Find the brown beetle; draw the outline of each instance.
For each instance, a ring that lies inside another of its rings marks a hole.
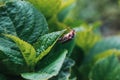
[[[75,30],[71,30],[70,32],[66,34],[62,37],[57,40],[62,43],[68,42],[68,41],[73,39],[75,35]]]

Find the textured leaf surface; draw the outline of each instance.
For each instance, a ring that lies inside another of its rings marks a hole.
[[[4,35],[14,41],[16,43],[20,50],[28,66],[32,66],[32,68],[35,64],[36,52],[32,45],[31,45],[28,43],[15,36],[9,35]]]
[[[62,31],[54,32],[41,36],[35,44],[35,48],[37,52],[37,57],[36,61],[38,62],[40,60],[46,55],[47,55],[54,45],[58,39],[64,32],[64,30]]]
[[[6,39],[0,38],[0,72],[4,73],[17,74],[19,73],[28,71],[27,67],[25,67],[26,65],[24,59],[22,57],[21,53],[20,53],[18,49],[17,51],[17,46],[15,46],[15,44],[13,42],[9,41]]]
[[[75,63],[72,59],[68,58],[66,58],[60,71],[58,75],[56,76],[51,78],[50,80],[70,80],[71,73],[71,69]]]
[[[15,0],[18,2],[8,2],[13,0],[1,0],[7,2],[6,4],[1,6],[0,7],[0,34],[2,33],[7,34],[11,34],[19,37],[27,42],[32,43],[36,41],[40,36],[45,34],[48,30],[47,23],[43,15],[38,11],[29,3],[24,1],[19,0]],[[16,46],[16,44],[0,35],[0,67],[0,72],[12,74],[18,74],[23,72],[27,72],[29,71],[28,67],[25,62],[25,61],[22,56],[19,49],[18,50],[18,46]]]
[[[33,80],[46,80],[58,74],[58,73],[61,68],[67,53],[67,52],[65,49],[64,51],[60,51],[52,52],[49,54],[43,59],[42,60],[39,64],[38,63],[37,70],[39,72],[31,73],[23,73],[22,76],[23,78]]]
[[[5,6],[1,6],[0,9],[0,33],[4,33],[16,35],[20,37],[22,39],[26,41],[31,43],[37,40],[37,38],[44,34],[48,31],[48,28],[47,23],[43,15],[33,7],[30,3],[23,1],[18,1],[14,2],[10,2],[6,3],[6,5]]]
[[[113,56],[109,56],[109,57],[99,60],[94,66],[90,74],[90,80],[120,80],[120,75],[119,77],[120,71],[120,64],[118,59],[116,58],[118,57]]]

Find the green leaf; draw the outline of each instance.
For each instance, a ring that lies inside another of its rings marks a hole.
[[[54,32],[41,36],[35,44],[35,48],[37,52],[37,56],[36,61],[37,62],[40,60],[49,53],[49,52],[55,44],[60,36],[64,33],[65,30],[61,31]]]
[[[93,80],[120,80],[120,75],[119,77],[120,71],[120,64],[118,58],[112,55],[113,56],[110,56],[106,58],[102,59],[97,62],[96,63],[93,68],[90,74],[90,78],[88,79]]]
[[[28,43],[15,36],[9,35],[4,35],[14,41],[16,43],[20,50],[28,66],[30,66],[34,67],[35,64],[36,52],[32,45],[31,45]]]
[[[0,38],[0,72],[10,74],[15,74],[13,75],[18,74],[20,74],[18,73],[29,71],[27,66],[26,65],[24,59],[23,59],[21,54],[17,48],[17,46],[15,45],[16,44],[6,39]]]
[[[56,76],[61,68],[67,53],[67,51],[65,50],[63,51],[55,51],[54,53],[54,51],[49,54],[43,59],[42,60],[37,66],[36,71],[38,72],[30,73],[23,73],[22,76],[23,78],[33,80],[40,80],[38,79],[42,80],[46,80],[54,76]]]
[[[82,64],[79,69],[81,70],[79,71],[85,74],[83,75],[87,75],[90,71],[90,70],[93,66],[94,62],[95,62],[101,58],[107,57],[108,56],[114,53],[115,54],[119,54],[120,45],[119,47],[120,43],[120,40],[119,42],[120,37],[118,36],[113,36],[115,37],[111,37],[105,38],[102,40],[96,43],[93,47],[93,49],[92,47],[88,54],[85,58]],[[113,51],[116,50],[115,52]]]
[[[48,21],[50,32],[57,31],[61,30],[66,29],[66,25],[63,23],[59,22],[57,16],[55,15],[56,16],[51,17],[53,18],[47,19]]]
[[[84,59],[82,64],[79,69],[82,74],[83,72],[83,75],[89,75],[87,74],[91,71],[90,70],[94,63],[95,62],[97,61],[97,59],[100,59],[99,57],[103,58],[109,56],[109,55],[114,53],[113,49],[114,50],[118,50],[116,51],[119,52],[120,46],[120,36],[115,36],[111,37],[108,37],[103,39],[98,42],[92,47],[88,53],[88,54]],[[97,58],[96,60],[96,56]]]
[[[48,30],[48,25],[43,15],[32,6],[29,2],[23,1],[17,1],[13,2],[9,2],[5,4],[6,5],[0,7],[0,33],[11,34],[16,35],[22,39],[26,41],[31,43],[35,42],[38,38],[39,37],[42,35],[46,34]]]
[[[105,38],[104,39],[96,43],[90,51],[89,52],[87,57],[86,55],[85,61],[84,59],[85,63],[89,63],[93,58],[94,56],[108,50],[114,49],[119,50],[120,48],[120,36],[115,36],[111,37]]]
[[[9,59],[12,59],[12,61],[16,61],[16,63],[20,63],[21,65],[22,59],[19,59],[22,57],[18,54],[20,54],[18,51],[10,49],[11,48],[0,46],[0,55],[1,57],[2,55],[1,60],[7,59],[9,56]],[[11,53],[11,54],[10,55],[10,53]],[[15,53],[16,53],[16,54],[15,55]],[[3,56],[4,56],[4,57],[3,58]]]
[[[58,50],[63,49],[69,50],[68,51],[68,52],[67,56],[71,56],[71,54],[75,45],[74,39],[71,40],[64,43],[59,42],[56,44],[54,49]]]
[[[28,2],[21,0],[17,0],[14,2],[7,2],[12,0],[3,0],[6,1],[5,5],[1,5],[0,8],[0,35],[1,33],[6,34],[11,34],[18,37],[23,40],[32,44],[41,36],[47,33],[48,29],[48,26],[46,21],[43,15],[38,11]],[[0,36],[0,72],[10,74],[17,75],[21,73],[30,71],[24,59],[23,58],[22,53],[21,55],[20,50],[17,45],[13,42],[7,39],[1,35]],[[33,63],[31,62],[31,64],[35,64]]]
[[[109,37],[104,39],[99,42],[91,49],[90,53],[95,54],[95,53],[99,53],[107,50],[115,48],[113,49],[120,49],[119,44],[120,46],[120,40],[119,42],[120,36],[112,36],[114,37]],[[99,49],[98,50],[98,48],[99,48]]]
[[[112,49],[111,50],[107,50],[94,56],[94,60],[95,62],[101,59],[109,56],[113,54],[117,56],[120,56],[120,50]]]
[[[86,76],[84,77],[88,76],[88,75],[90,71],[93,67],[94,64],[98,61],[109,56],[113,55],[114,54],[116,56],[120,56],[120,50],[112,49],[108,50],[105,51],[94,55],[92,59],[90,59],[90,61],[88,57],[87,61],[88,59],[89,61],[84,62],[86,61],[84,61],[82,65],[81,65],[79,69],[80,70],[80,74],[81,73],[84,75]]]
[[[80,47],[87,53],[95,44],[97,42],[100,40],[100,35],[94,33],[93,28],[92,26],[89,26],[85,24],[85,25],[80,26],[82,27],[77,28],[76,37],[76,44]]]
[[[71,73],[71,69],[75,63],[72,59],[68,58],[66,58],[59,73],[57,76],[51,78],[50,80],[70,80]]]
[[[75,6],[75,0],[66,0],[68,1],[62,0],[61,10],[59,12],[58,17],[59,21],[61,21],[62,22],[68,15],[72,10],[73,12],[73,10]]]
[[[107,50],[98,54],[94,55],[93,59],[90,61],[88,62],[90,63],[84,64],[81,66],[84,67],[83,69],[81,68],[83,71],[87,69],[85,67],[85,66],[89,67],[88,70],[89,68],[88,73],[90,70],[96,62],[102,59],[112,55],[119,56],[120,56],[120,50],[112,49],[108,50]],[[86,72],[87,72],[88,71],[86,71]]]

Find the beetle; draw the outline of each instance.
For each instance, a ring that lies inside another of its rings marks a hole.
[[[62,37],[58,39],[59,42],[64,43],[69,41],[73,39],[75,35],[75,30],[70,30],[70,32],[66,34]]]

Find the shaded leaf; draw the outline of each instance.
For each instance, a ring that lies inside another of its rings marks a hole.
[[[28,68],[25,63],[24,59],[23,59],[21,54],[17,48],[16,44],[6,39],[2,38],[0,38],[0,72],[10,74],[18,74],[19,73],[28,71]]]
[[[66,58],[60,71],[58,75],[50,79],[51,80],[70,80],[71,70],[71,69],[75,63],[74,62],[72,59],[68,58]]]
[[[63,51],[58,51],[53,53],[52,51],[50,54],[49,54],[43,59],[42,60],[37,66],[37,70],[36,71],[38,72],[30,73],[23,73],[22,76],[23,78],[33,80],[40,80],[38,79],[42,80],[46,80],[58,74],[58,73],[61,68],[67,53],[67,51],[65,50]]]
[[[106,57],[110,55],[111,53],[112,55],[114,51],[112,50],[119,50],[120,48],[120,39],[119,41],[120,37],[119,36],[115,36],[111,37],[105,38],[96,43],[90,50],[88,53],[88,54],[83,61],[82,65],[80,66],[79,71],[85,75],[89,75],[87,74],[90,72],[91,68],[93,65],[93,61],[97,61],[93,59],[95,58],[95,57],[99,55],[99,56],[103,56],[103,59],[106,55]],[[107,51],[107,55],[106,53]],[[86,77],[88,76],[84,76]]]
[[[14,41],[16,43],[20,50],[28,66],[32,66],[32,68],[35,64],[36,52],[32,45],[31,45],[28,43],[15,36],[9,35],[4,35]]]
[[[93,59],[88,62],[83,62],[83,63],[79,68],[80,73],[81,73],[85,76],[83,77],[88,77],[90,70],[92,69],[96,62],[102,59],[107,58],[107,57],[112,55],[119,56],[120,56],[120,51],[115,49],[109,49],[111,50],[107,50],[98,54],[94,55],[94,57],[92,58]]]
[[[97,62],[96,63],[93,68],[90,74],[90,80],[120,80],[120,75],[119,77],[120,71],[120,64],[118,59],[116,58],[118,57],[113,56],[109,56],[109,57],[102,59]]]

